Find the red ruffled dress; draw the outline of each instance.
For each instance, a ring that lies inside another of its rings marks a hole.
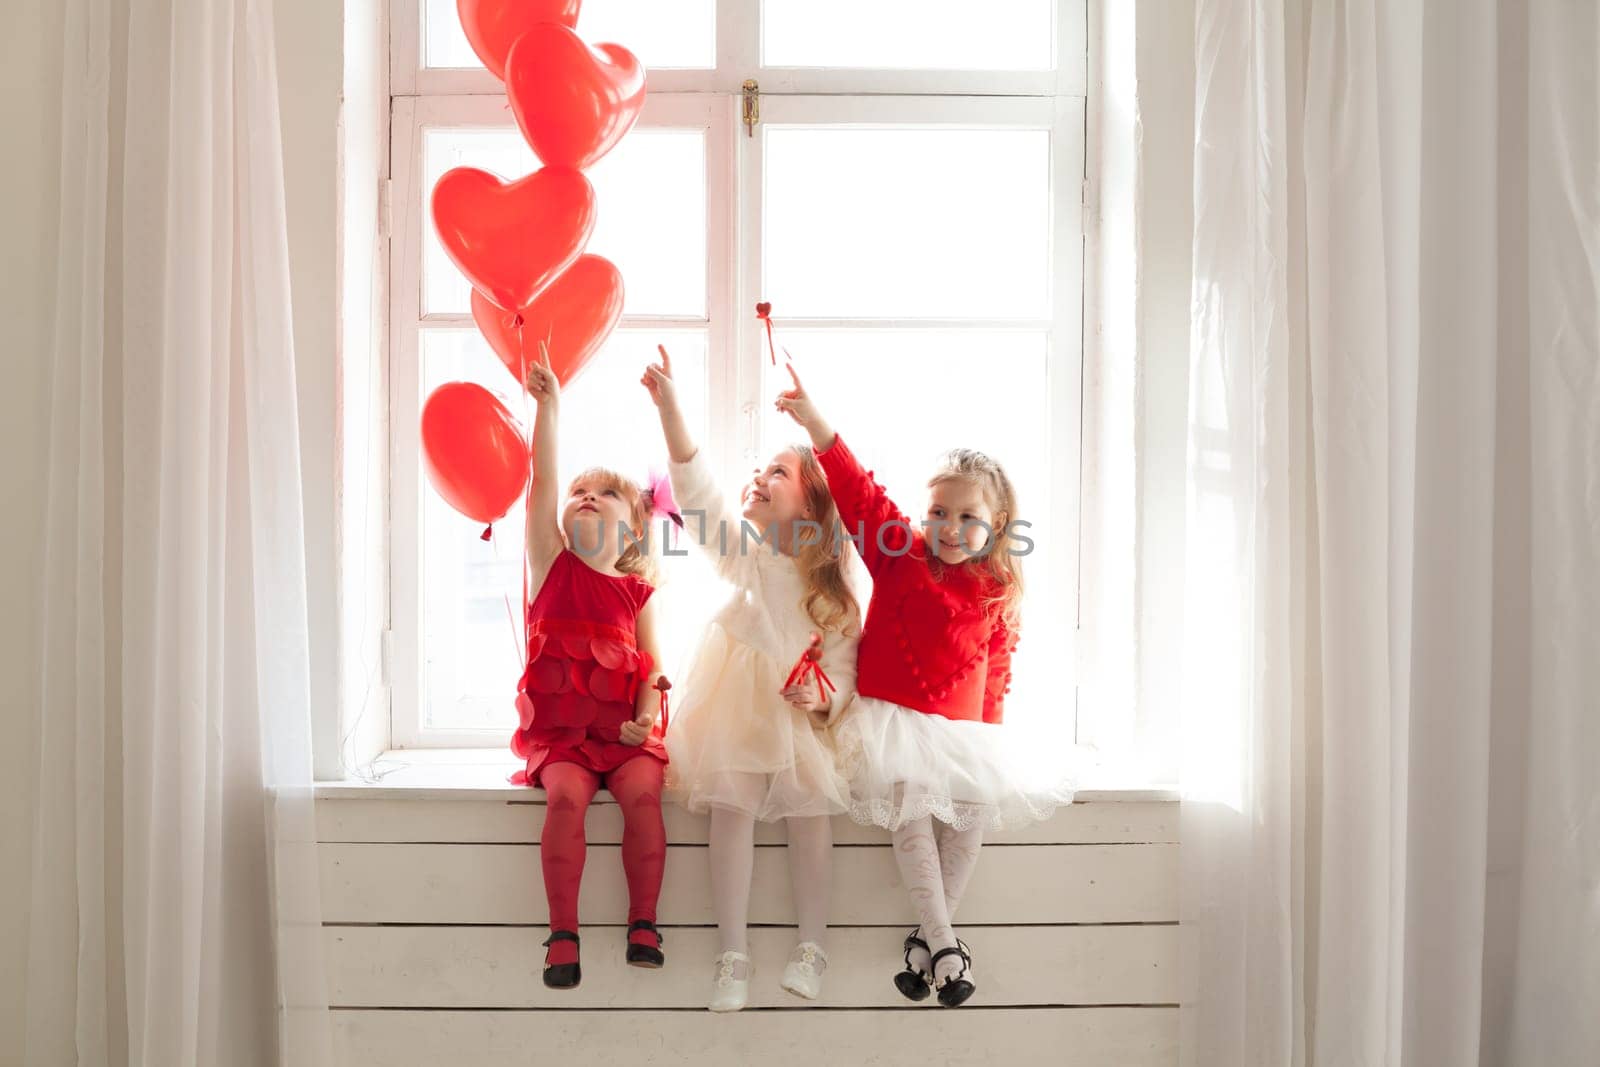
[[[512,750],[527,766],[513,777],[514,784],[540,785],[539,770],[548,763],[571,761],[599,774],[609,773],[635,757],[648,756],[667,763],[668,757],[663,741],[666,723],[660,718],[642,745],[627,745],[618,738],[621,725],[635,717],[637,695],[652,669],[651,656],[636,645],[636,619],[655,589],[647,582],[631,574],[613,577],[596,571],[568,549],[560,552],[528,609],[528,662],[518,687],[519,726],[511,742]]]

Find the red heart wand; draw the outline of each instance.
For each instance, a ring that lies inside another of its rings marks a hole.
[[[835,691],[835,687],[820,664],[821,652],[823,640],[820,634],[813,632],[810,636],[810,642],[806,650],[800,656],[785,683],[785,688],[805,684],[808,677],[815,677],[819,702],[827,700],[827,694]]]
[[[756,307],[757,318],[765,324],[769,346],[769,353],[773,366],[776,366],[775,348],[773,342],[773,327],[771,317],[772,306],[770,302],[759,302]]]
[[[668,715],[669,705],[668,692],[671,688],[671,684],[665,675],[660,675],[653,686],[659,692],[659,709],[663,735],[668,727]]]

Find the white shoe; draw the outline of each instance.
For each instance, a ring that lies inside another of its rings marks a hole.
[[[707,1007],[713,1012],[733,1012],[741,1010],[748,1004],[749,979],[753,970],[750,958],[745,954],[729,950],[722,953],[715,960],[716,967],[711,998]]]
[[[808,1000],[816,1000],[820,995],[822,987],[822,974],[826,970],[828,959],[824,950],[816,942],[806,941],[798,944],[792,953],[784,971],[781,983],[782,988],[795,995]]]

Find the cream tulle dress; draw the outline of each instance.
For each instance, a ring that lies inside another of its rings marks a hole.
[[[852,635],[819,629],[803,609],[805,585],[795,560],[751,538],[741,546],[741,518],[715,486],[702,450],[687,462],[669,465],[674,498],[685,519],[685,539],[707,553],[719,576],[733,587],[730,597],[711,619],[680,681],[673,687],[674,705],[667,736],[669,794],[692,812],[719,806],[741,811],[763,821],[841,813],[850,810],[849,780],[837,763],[832,726],[847,712],[855,694],[858,621],[851,626]],[[836,688],[827,719],[794,709],[779,693],[789,673],[814,633],[823,633],[822,666]]]

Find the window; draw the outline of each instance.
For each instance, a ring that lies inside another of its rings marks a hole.
[[[650,93],[638,126],[590,172],[601,210],[589,250],[613,259],[627,280],[624,320],[604,350],[564,395],[562,474],[599,462],[637,473],[665,459],[653,410],[636,378],[659,340],[673,350],[698,438],[729,486],[798,431],[770,405],[786,374],[770,364],[754,304],[771,300],[778,338],[842,432],[906,511],[920,515],[933,459],[956,443],[992,451],[1013,475],[1035,543],[1011,718],[1069,701],[1076,604],[1085,46],[1084,0],[1011,0],[981,13],[955,0],[589,0],[577,28],[586,41],[620,41],[650,66]],[[504,744],[514,718],[510,698],[519,660],[522,509],[507,515],[488,544],[425,486],[414,429],[422,400],[440,381],[478,380],[530,418],[528,403],[471,325],[467,285],[440,250],[424,207],[441,172],[464,162],[513,178],[537,166],[514,126],[499,83],[477,64],[457,25],[454,0],[395,0],[391,33],[391,508],[393,740],[396,746]],[[662,598],[669,663],[681,664],[718,592],[694,556],[670,560]],[[759,120],[750,128],[742,120],[744,80],[759,83]]]

